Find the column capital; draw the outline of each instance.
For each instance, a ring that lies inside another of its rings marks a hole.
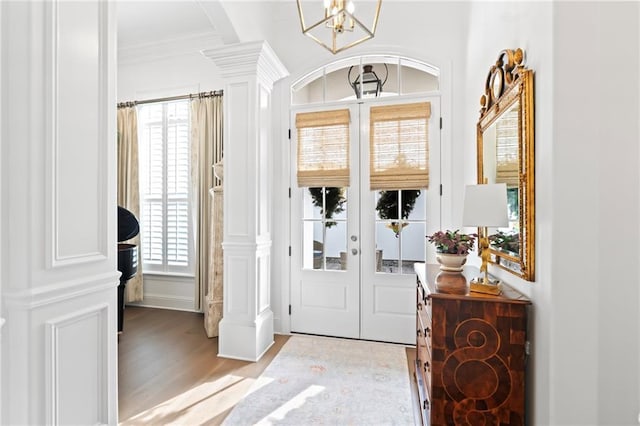
[[[204,56],[212,60],[220,70],[221,74],[225,79],[229,78],[248,77],[258,77],[272,86],[277,81],[289,75],[289,72],[266,41],[257,41],[253,42],[241,43],[223,46],[201,51]]]

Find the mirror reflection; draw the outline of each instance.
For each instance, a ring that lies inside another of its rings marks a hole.
[[[507,188],[509,225],[504,228],[489,228],[489,234],[491,257],[490,261],[502,268],[529,281],[534,281],[535,229],[535,194],[534,185],[535,165],[534,160],[533,71],[524,67],[524,52],[520,49],[502,51],[486,77],[485,89],[480,101],[481,107],[480,117],[477,128],[478,132],[478,183],[505,183]]]
[[[483,151],[484,177],[487,183],[505,183],[507,187],[508,213],[509,225],[505,228],[491,228],[489,237],[492,248],[516,256],[520,253],[519,234],[520,230],[519,207],[519,162],[518,117],[520,105],[517,100],[507,111],[497,118],[495,122],[483,132]]]

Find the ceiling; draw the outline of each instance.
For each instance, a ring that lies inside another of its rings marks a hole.
[[[204,39],[217,40],[221,44],[226,44],[238,42],[238,37],[228,16],[221,2],[214,0],[176,0],[170,1],[162,0],[158,1],[146,0],[117,0],[118,49],[125,49],[173,42],[180,40]]]
[[[278,53],[279,57],[287,66],[299,59],[301,49],[309,52],[310,41],[302,35],[295,0],[111,0],[116,2],[118,33],[118,61],[122,65],[195,52],[230,44],[260,40],[267,40]],[[310,0],[307,4],[318,5],[318,10],[322,10],[322,0]],[[297,49],[295,43],[301,42],[305,46]],[[318,47],[321,55],[323,49]]]
[[[116,0],[118,35],[118,47],[125,48],[135,46],[161,43],[174,40],[206,36],[219,38],[223,44],[228,44],[251,40],[266,36],[270,30],[286,22],[288,27],[293,21],[292,31],[299,32],[299,25],[296,2],[291,0],[123,0]],[[323,4],[318,0],[318,5]],[[308,4],[314,4],[313,0]]]

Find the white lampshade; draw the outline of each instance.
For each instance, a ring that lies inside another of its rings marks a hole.
[[[508,227],[507,187],[504,183],[492,184],[466,185],[463,212],[463,226],[486,227]]]

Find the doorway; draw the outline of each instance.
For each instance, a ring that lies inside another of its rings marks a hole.
[[[415,340],[415,276],[412,264],[425,261],[428,248],[425,236],[440,229],[440,96],[400,96],[391,98],[363,100],[294,108],[291,114],[292,131],[291,150],[292,166],[291,181],[291,276],[290,299],[291,331],[332,336],[412,344]],[[425,155],[426,162],[418,165],[421,175],[416,177],[406,168],[414,162],[412,149],[420,145],[420,141],[425,143],[428,152],[415,154],[419,158]],[[377,160],[390,162],[382,172],[376,170]],[[320,165],[318,175],[307,169],[306,161],[314,167]],[[390,173],[390,168],[399,168],[399,174]],[[418,183],[405,182],[413,178]]]

